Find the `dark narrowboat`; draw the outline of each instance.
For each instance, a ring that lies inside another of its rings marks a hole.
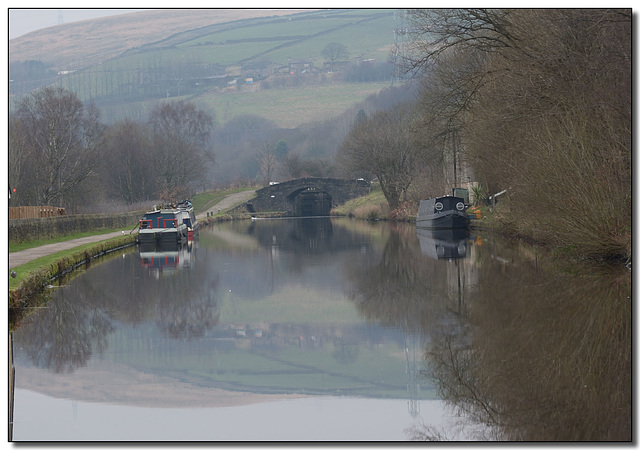
[[[420,201],[419,211],[416,222],[416,226],[422,228],[445,229],[469,229],[469,219],[466,212],[466,206],[463,198],[452,196],[445,196]]]

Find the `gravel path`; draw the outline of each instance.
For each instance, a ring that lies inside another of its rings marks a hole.
[[[122,236],[122,232],[118,231],[111,233],[103,234],[75,239],[57,243],[44,245],[9,254],[9,267],[10,269],[27,263],[35,259],[61,251],[70,249],[84,244],[97,242],[115,237]],[[207,212],[216,214],[219,210],[224,211],[247,201],[255,195],[255,191],[244,191],[229,195],[215,205],[207,211],[197,215],[197,218],[202,218],[207,216]]]
[[[11,268],[25,264],[35,259],[61,251],[70,249],[85,244],[97,242],[115,237],[122,236],[122,232],[120,231],[97,235],[70,240],[62,242],[44,245],[12,253],[9,253],[9,268]]]

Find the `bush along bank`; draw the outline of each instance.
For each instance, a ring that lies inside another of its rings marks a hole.
[[[94,259],[136,244],[136,239],[134,235],[130,235],[97,243],[89,248],[75,252],[68,256],[64,256],[45,267],[40,268],[29,274],[25,280],[16,288],[9,291],[9,325],[11,330],[21,321],[27,311],[31,308],[39,306],[47,300],[42,295],[51,282],[71,272],[80,266],[88,264]]]

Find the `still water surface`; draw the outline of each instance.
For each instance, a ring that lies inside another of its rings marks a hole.
[[[178,249],[133,248],[100,262],[54,288],[47,307],[29,316],[14,334],[16,378],[13,437],[17,441],[89,441],[346,440],[372,441],[422,439],[477,440],[630,440],[631,434],[631,293],[629,272],[544,271],[537,251],[481,236],[434,235],[405,224],[369,223],[344,219],[316,218],[233,222],[204,227],[198,240]]]

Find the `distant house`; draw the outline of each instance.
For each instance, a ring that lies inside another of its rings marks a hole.
[[[246,78],[252,78],[256,81],[267,78],[267,77],[271,76],[276,72],[277,66],[273,63],[265,61],[258,61],[245,64],[241,70],[241,75]]]
[[[315,72],[316,70],[311,58],[297,60],[293,60],[289,57],[288,64],[289,75],[308,73],[309,72]]]

